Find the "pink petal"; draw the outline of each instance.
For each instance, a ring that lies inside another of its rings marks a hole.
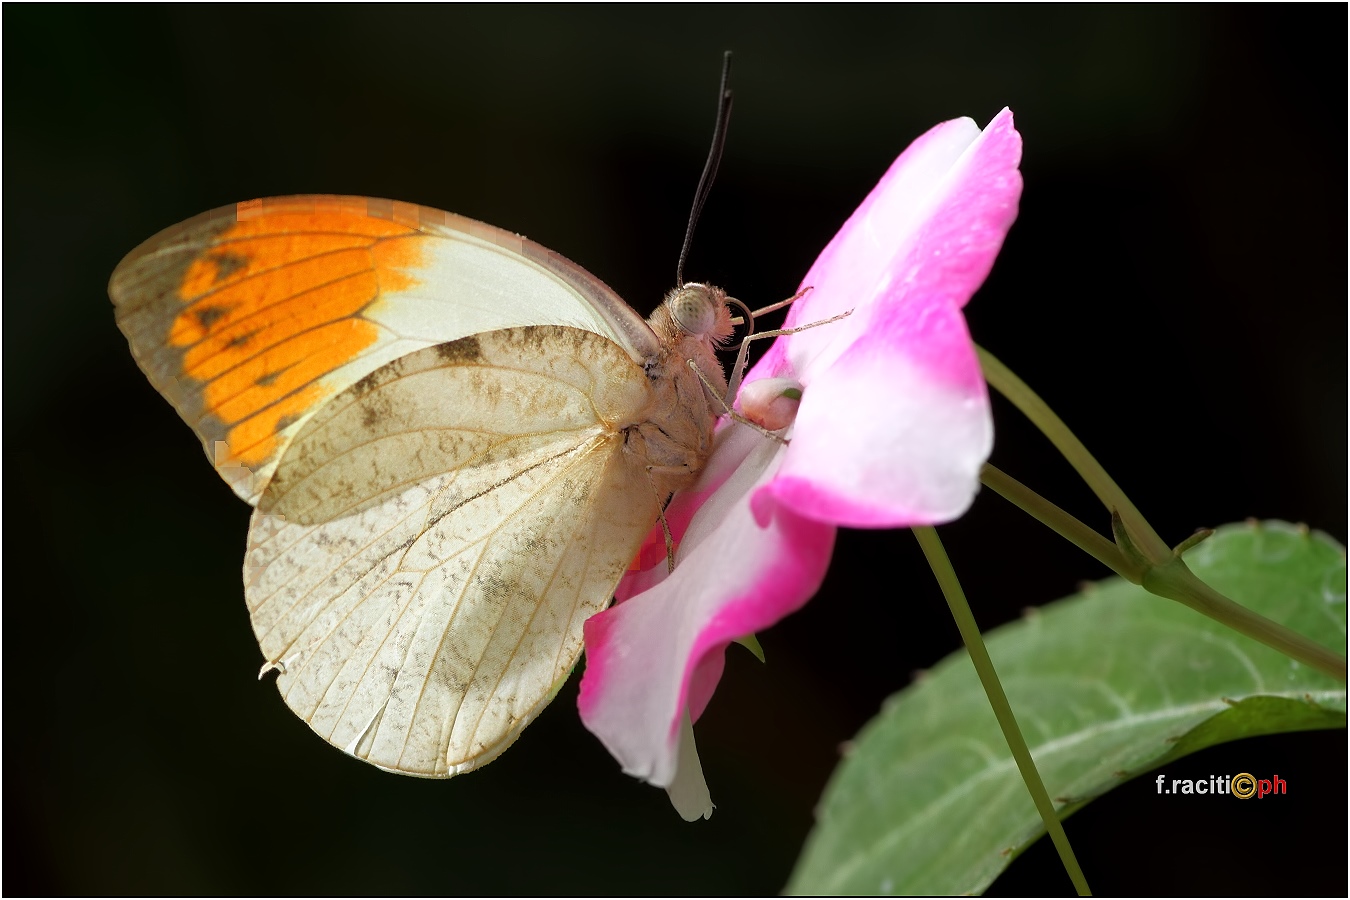
[[[785,324],[789,327],[813,323],[852,309],[851,318],[777,340],[746,379],[787,374],[809,383],[813,374],[827,367],[868,329],[881,304],[902,302],[928,306],[946,302],[963,307],[986,276],[1016,215],[1022,184],[1020,173],[1021,139],[1006,108],[982,132],[968,117],[939,124],[914,141],[900,156],[819,257],[801,283],[813,290],[793,306]],[[922,353],[922,343],[913,340],[897,350]],[[960,382],[966,374],[959,370],[951,374]],[[942,367],[941,352],[931,362]]]
[[[735,427],[720,442],[722,459],[741,462],[698,510],[678,551],[676,573],[643,593],[586,621],[587,664],[578,701],[582,720],[620,762],[626,772],[663,787],[673,784],[679,763],[679,724],[687,708],[693,718],[703,711],[719,676],[725,647],[736,638],[765,628],[801,606],[818,589],[832,550],[834,529],[784,509],[770,510],[764,527],[757,524],[749,502],[753,489],[770,479],[781,461],[783,447],[744,427]]]
[[[854,527],[901,527],[950,521],[965,512],[978,489],[980,469],[991,450],[993,435],[987,394],[961,312],[955,306],[943,304],[923,311],[903,305],[892,309],[826,371],[820,373],[805,390],[791,441],[778,476],[762,491],[810,519]],[[965,373],[963,384],[934,376],[933,366],[895,350],[918,332],[932,344],[924,352],[931,357],[940,350],[951,357],[945,371]]]
[[[803,283],[816,288],[793,312],[797,320],[814,321],[853,306],[851,317],[777,341],[778,357],[756,368],[752,378],[796,372],[805,385],[793,438],[779,476],[763,493],[811,518],[855,527],[896,527],[949,521],[966,511],[977,490],[980,469],[992,446],[992,424],[985,385],[960,309],[985,279],[1016,215],[1022,182],[1018,170],[1022,142],[1006,109],[981,133],[968,118],[946,123],[931,130],[907,149],[821,256]]]

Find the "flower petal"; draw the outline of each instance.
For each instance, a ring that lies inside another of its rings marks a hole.
[[[913,307],[896,307],[805,389],[792,440],[778,475],[763,491],[810,519],[854,527],[901,527],[950,521],[966,512],[978,488],[980,470],[992,447],[993,431],[986,389],[961,312],[953,305],[940,305],[916,316]],[[943,361],[943,377],[934,375],[934,367],[895,349],[918,333],[932,344],[923,352],[930,358],[940,349],[950,358]]]
[[[585,625],[587,661],[578,703],[584,724],[598,736],[627,772],[659,786],[671,786],[677,773],[680,722],[687,709],[694,719],[703,710],[719,676],[725,647],[736,638],[763,629],[801,606],[819,588],[832,550],[834,529],[785,509],[769,509],[764,526],[756,522],[749,496],[778,470],[783,447],[739,425],[720,440],[722,459],[743,461],[701,506],[679,548],[675,575],[621,604],[590,618]]]
[[[939,124],[913,142],[900,156],[819,257],[801,283],[813,290],[794,305],[785,322],[786,328],[816,322],[853,309],[851,318],[779,339],[745,379],[784,375],[808,382],[870,329],[883,304],[902,302],[929,306],[947,302],[963,307],[987,275],[1016,214],[1022,186],[1020,173],[1021,139],[1013,124],[1012,112],[1004,108],[982,133],[968,117]],[[912,341],[900,351],[911,352],[916,342]]]
[[[794,315],[812,322],[855,304],[854,316],[785,338],[786,349],[754,378],[796,372],[805,385],[792,443],[779,475],[764,492],[810,518],[855,527],[896,527],[949,521],[966,511],[977,490],[979,471],[992,446],[992,424],[985,384],[960,310],[986,277],[1016,215],[1022,182],[1018,170],[1022,144],[1006,109],[981,133],[968,118],[942,124],[908,147],[822,255],[803,282],[816,288]]]

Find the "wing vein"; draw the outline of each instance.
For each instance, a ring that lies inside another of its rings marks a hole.
[[[479,429],[462,428],[455,426],[421,427],[415,430],[390,432],[360,443],[353,444],[341,453],[325,461],[318,467],[295,482],[286,486],[286,493],[290,493],[315,476],[324,468],[337,462],[353,451],[392,437],[431,432],[455,432],[485,435],[499,434]],[[500,450],[503,446],[512,442],[537,436],[552,435],[562,436],[572,432],[593,427],[590,422],[568,429],[557,429],[504,436],[455,466],[456,470],[464,470],[481,462],[488,455]],[[430,476],[424,474],[415,474],[409,478],[393,483],[380,494],[387,495],[425,480]],[[326,518],[340,518],[372,498],[367,497],[354,500],[347,506],[340,508]],[[295,510],[295,515],[302,516],[327,498],[319,497],[316,502],[302,509]],[[501,486],[506,481],[498,483],[488,490]],[[520,470],[520,474],[527,472],[529,468]]]
[[[555,563],[548,580],[540,594],[540,602],[536,603],[528,619],[520,637],[508,655],[507,664],[502,668],[490,694],[495,695],[503,679],[513,663],[530,632],[530,628],[543,606],[542,600],[549,595],[551,587],[557,579],[568,556],[568,551],[583,537],[583,530],[573,530],[570,537]],[[555,654],[554,673],[557,668],[557,663],[570,630],[571,621],[580,602],[581,586],[586,583],[585,573],[589,571],[589,565],[582,570],[583,575],[578,583],[577,598],[574,602],[573,613],[568,620],[568,629],[564,631],[558,652]],[[487,709],[485,704],[469,732],[471,741],[476,735]],[[602,481],[608,467],[603,465],[598,475]],[[570,468],[576,468],[586,461],[584,457],[573,464]],[[588,545],[586,557],[589,564],[591,553]],[[589,488],[595,483],[593,479],[587,486]],[[555,516],[550,522],[556,522],[559,516]],[[458,717],[450,726],[452,731]],[[593,448],[588,454],[594,452]]]
[[[260,645],[270,637],[273,631],[283,623],[289,615],[305,602],[327,578],[335,574],[377,543],[383,537],[393,530],[392,526],[377,534],[367,542],[336,562],[315,580],[315,587],[306,588],[288,608],[280,615],[266,632],[258,635]],[[276,597],[283,588],[307,571],[297,566],[292,575],[274,589],[265,603]],[[296,636],[282,649],[282,655],[291,648],[304,632],[322,612],[322,607],[297,632]],[[415,507],[402,517],[394,520],[393,526],[404,522],[418,511]],[[378,565],[378,560],[363,575],[368,573]],[[316,528],[311,527],[301,539],[305,537]],[[261,602],[256,609],[261,609]]]
[[[572,465],[565,465],[548,478],[536,489],[530,492],[514,510],[502,517],[500,524],[490,532],[489,539],[503,533],[506,524],[514,520],[527,506],[536,501],[540,494],[555,483],[558,478],[571,471]],[[432,657],[433,661],[438,658],[446,638],[453,629],[454,619],[460,609],[458,603],[455,609],[438,639],[435,652]],[[414,720],[424,698],[428,679],[424,679],[419,688],[418,695],[409,719]],[[456,722],[463,703],[462,696],[448,727],[442,733],[452,734]],[[466,586],[471,580],[473,573],[477,568],[479,563],[486,555],[486,546],[484,552],[475,560],[473,568],[465,581]],[[482,661],[481,655],[473,668],[475,675]],[[566,451],[553,457],[548,462],[565,455]],[[598,436],[591,443],[602,440],[604,436]],[[590,448],[586,448],[582,455],[589,455]],[[574,451],[582,449],[581,445],[570,449]],[[505,613],[505,605],[499,615]],[[541,463],[529,468],[537,468]],[[472,684],[472,676],[468,683]]]
[[[313,333],[330,326],[335,322],[353,318],[349,315],[314,324],[281,341],[262,349],[258,352],[208,380],[201,380],[185,373],[187,378],[194,383],[193,390],[184,392],[184,399],[191,399],[204,393],[211,385],[235,372],[265,353],[272,351],[305,338],[312,339]],[[214,413],[216,409],[234,399],[254,387],[257,382],[251,382],[246,384],[237,391],[227,396],[213,397],[210,406],[203,400],[203,411],[198,417],[198,422],[207,415]],[[367,306],[379,297],[378,289],[362,306]],[[358,357],[352,357],[345,360],[331,372]],[[301,354],[294,362],[303,362],[307,356]],[[279,374],[285,371],[284,368],[269,374]],[[362,353],[369,352],[368,348],[363,348]],[[257,413],[252,413],[248,418]]]

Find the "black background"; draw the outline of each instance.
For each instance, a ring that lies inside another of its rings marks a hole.
[[[992,275],[966,311],[973,335],[1038,390],[1099,457],[1167,540],[1245,516],[1303,521],[1346,540],[1346,7],[509,7],[7,7],[4,12],[4,893],[248,893],[777,893],[785,883],[838,750],[893,692],[960,644],[914,541],[905,532],[844,533],[824,589],[805,610],[762,635],[767,667],[732,647],[726,678],[698,733],[717,812],[708,823],[683,824],[660,792],[626,778],[575,716],[575,680],[514,748],[483,771],[441,783],[387,776],[326,747],[262,684],[238,575],[248,512],[204,462],[197,441],[138,372],[114,323],[105,282],[120,257],[158,229],[224,203],[274,194],[332,191],[418,201],[521,232],[587,267],[646,313],[668,287],[712,123],[721,50],[736,51],[736,106],[727,153],[687,271],[758,305],[790,295],[818,252],[906,143],[938,121],[967,114],[982,125],[1007,104],[1025,140],[1022,211]],[[1289,797],[1247,804],[1155,797],[1151,777],[1127,784],[1071,819],[1067,829],[1098,893],[1343,894],[1346,889],[1346,743],[1343,731],[1248,740],[1170,765],[1169,777],[1275,771],[1290,783]],[[1105,573],[1090,560],[986,491],[965,519],[941,530],[982,625],[992,627]],[[1105,515],[1044,439],[999,400],[994,462],[1099,528]],[[995,893],[1066,893],[1069,883],[1043,840],[992,886]]]

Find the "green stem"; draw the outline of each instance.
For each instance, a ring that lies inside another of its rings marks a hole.
[[[1298,661],[1345,682],[1347,675],[1346,660],[1327,648],[1278,623],[1248,609],[1220,594],[1193,574],[1181,560],[1181,553],[1213,532],[1200,533],[1183,543],[1160,564],[1153,563],[1134,547],[1128,534],[1118,532],[1119,545],[1113,544],[1092,529],[994,466],[986,463],[981,474],[982,483],[1080,548],[1119,575],[1159,596],[1176,601]]]
[[[1120,575],[1137,584],[1141,582],[1141,576],[1133,576],[1126,570],[1125,559],[1116,546],[1098,533],[1018,481],[987,462],[981,471],[981,480],[988,487]]]
[[[1023,737],[989,656],[978,627],[950,561],[935,530],[925,525],[912,529],[937,579],[1026,786],[1079,896],[1091,896],[1090,890]]]
[[[996,467],[986,463],[980,475],[984,484],[1121,576],[1158,596],[1174,600],[1297,661],[1343,681],[1347,680],[1347,660],[1331,650],[1278,623],[1248,609],[1219,593],[1192,573],[1182,560],[1182,553],[1213,532],[1199,533],[1181,544],[1160,563],[1153,562],[1133,545],[1131,534],[1120,527],[1119,516],[1113,517],[1118,543],[1114,545],[1095,531]]]
[[[1125,494],[1081,442],[1037,394],[988,351],[978,345],[976,349],[986,381],[1010,401],[1045,434],[1109,510],[1117,510],[1134,538],[1146,553],[1158,560],[1171,555],[1171,548],[1160,538]]]
[[[1347,660],[1328,648],[1225,597],[1196,576],[1178,555],[1166,564],[1147,568],[1141,585],[1153,594],[1176,601],[1282,653],[1291,658],[1345,682],[1347,678]]]

